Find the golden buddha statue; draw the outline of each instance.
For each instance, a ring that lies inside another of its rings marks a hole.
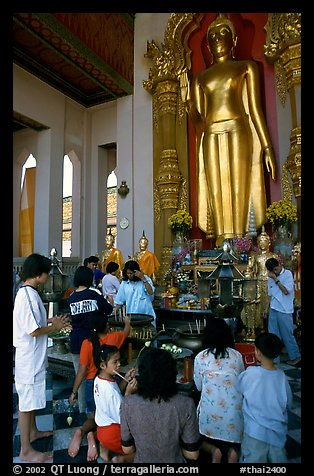
[[[142,272],[148,276],[155,282],[156,278],[155,273],[159,270],[160,264],[155,254],[147,249],[148,245],[148,240],[143,229],[143,234],[139,240],[139,245],[140,251],[135,253],[134,259],[139,263],[140,268]]]
[[[109,228],[109,232],[106,236],[105,243],[106,241],[106,248],[102,253],[101,259],[103,272],[106,273],[106,267],[109,262],[116,262],[119,266],[118,277],[122,277],[122,273],[124,266],[124,260],[122,254],[122,253],[119,249],[114,247],[114,241],[115,239],[111,232],[111,228]]]
[[[243,272],[243,274],[246,280],[245,287],[245,294],[244,298],[243,309],[241,313],[241,318],[245,326],[246,332],[245,336],[245,340],[254,341],[256,336],[255,329],[256,331],[256,314],[258,303],[257,295],[256,272],[256,264],[254,255],[251,251],[248,256],[248,261],[246,267]]]
[[[256,275],[256,270],[255,259],[253,255],[251,254],[248,255],[248,260],[247,265],[243,273],[245,278],[250,279],[254,278]]]
[[[208,47],[212,57],[212,65],[194,77],[191,86],[186,71],[181,74],[180,79],[181,98],[187,109],[196,131],[196,140],[198,180],[197,189],[198,214],[197,219],[198,227],[206,233],[208,237],[215,237],[219,246],[224,239],[244,236],[248,228],[249,205],[252,198],[257,230],[265,223],[266,203],[263,163],[263,158],[273,180],[276,180],[275,157],[261,103],[258,66],[253,60],[234,60],[234,50],[237,40],[233,23],[222,13],[209,26],[207,33]]]
[[[294,300],[294,304],[296,308],[301,308],[301,242],[297,242],[294,246],[292,250],[292,262],[293,266],[294,286],[295,295]]]
[[[262,231],[257,238],[258,251],[255,255],[256,270],[257,284],[257,294],[259,302],[256,317],[256,326],[261,329],[267,330],[265,321],[264,316],[267,309],[269,300],[268,297],[268,272],[265,265],[267,259],[274,257],[274,258],[278,259],[278,255],[275,253],[269,250],[271,242],[270,236],[265,232],[265,229],[263,225]]]

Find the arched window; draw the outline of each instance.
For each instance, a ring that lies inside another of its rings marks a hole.
[[[63,162],[63,203],[62,212],[63,216],[62,239],[62,257],[71,257],[72,239],[72,197],[73,175],[73,166],[71,161],[68,155],[65,155]]]
[[[116,238],[116,228],[117,206],[117,179],[116,175],[113,170],[108,176],[107,183],[107,235],[110,228],[112,233]]]
[[[20,197],[19,220],[19,256],[27,256],[34,252],[34,227],[35,205],[36,172],[36,158],[30,153],[22,168],[21,181],[20,185],[21,193]]]

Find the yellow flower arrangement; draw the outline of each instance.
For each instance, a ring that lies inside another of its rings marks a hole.
[[[272,203],[266,210],[266,219],[276,227],[283,225],[287,225],[297,221],[297,207],[288,200],[283,199]]]
[[[170,216],[168,220],[168,224],[173,231],[180,231],[184,233],[185,233],[192,228],[192,225],[193,221],[192,217],[187,211],[183,210],[177,210],[177,212],[176,212]]]

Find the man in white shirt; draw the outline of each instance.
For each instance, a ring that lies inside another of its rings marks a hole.
[[[292,272],[282,266],[276,258],[270,258],[264,263],[268,272],[268,295],[270,298],[268,326],[268,331],[275,334],[282,339],[290,360],[286,362],[289,365],[297,365],[301,360],[300,352],[293,332],[294,330],[293,316],[294,308],[294,281]],[[279,356],[276,361],[279,362]]]

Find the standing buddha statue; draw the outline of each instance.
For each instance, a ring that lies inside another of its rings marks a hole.
[[[212,64],[192,78],[191,85],[187,71],[183,71],[180,77],[180,87],[181,97],[196,131],[197,185],[197,199],[198,205],[197,226],[216,240],[218,246],[226,239],[245,235],[247,228],[247,222],[250,203],[252,200],[257,228],[265,222],[266,202],[264,164],[272,179],[276,181],[276,163],[270,135],[263,111],[258,64],[250,59],[235,60],[235,51],[237,37],[234,25],[224,13],[219,13],[216,19],[209,25],[207,33],[207,43],[212,59]]]
[[[124,260],[122,254],[122,253],[119,249],[114,247],[114,241],[115,239],[111,232],[111,228],[109,228],[109,232],[106,236],[105,243],[106,241],[106,248],[107,249],[103,250],[101,259],[103,272],[106,273],[106,267],[109,262],[115,262],[119,265],[119,269],[118,276],[122,278],[122,273],[124,266]]]

